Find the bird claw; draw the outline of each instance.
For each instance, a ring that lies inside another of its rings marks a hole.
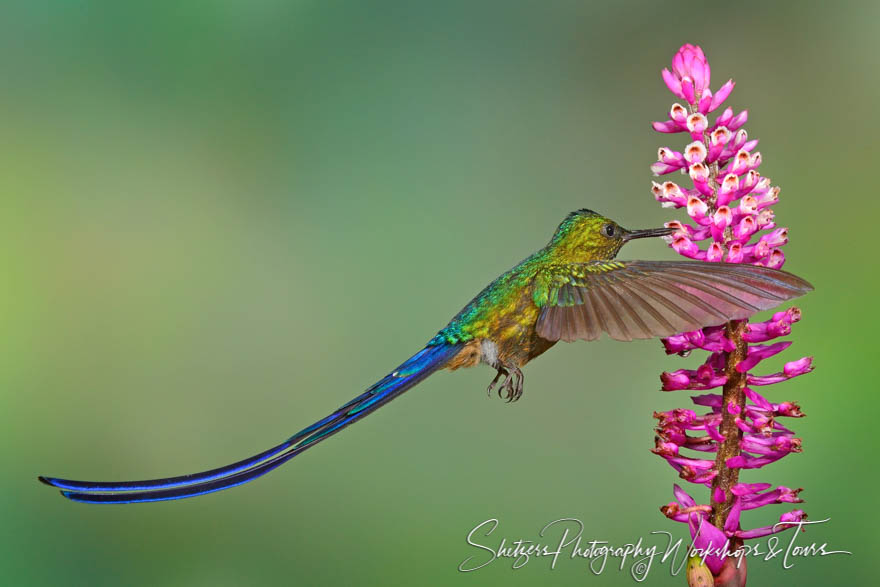
[[[505,378],[504,382],[502,382],[502,387],[498,389],[499,397],[501,397],[501,391],[506,383],[510,376],[508,371],[503,368],[498,368],[496,375],[489,385],[487,389],[487,394],[490,398],[493,390],[503,375]]]
[[[505,399],[509,403],[517,401],[523,395],[523,376],[522,372],[519,368],[514,366],[509,368],[499,367],[496,375],[488,387],[487,391],[490,396],[492,392],[503,376],[505,378],[501,381],[497,392],[500,398]]]

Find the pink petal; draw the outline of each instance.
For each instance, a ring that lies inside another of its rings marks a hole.
[[[681,81],[674,75],[668,69],[664,68],[661,73],[662,78],[668,89],[679,98],[685,99],[682,89]]]
[[[693,542],[695,548],[703,552],[709,554],[705,558],[705,563],[715,575],[720,571],[723,563],[723,558],[718,555],[717,552],[723,552],[729,542],[723,532],[698,515],[694,514],[689,517],[689,527]]]
[[[663,122],[653,122],[652,126],[655,131],[663,133],[675,133],[684,131],[678,124],[671,120]]]
[[[725,84],[720,87],[713,97],[708,110],[710,112],[716,110],[728,97],[736,84],[731,78]]]

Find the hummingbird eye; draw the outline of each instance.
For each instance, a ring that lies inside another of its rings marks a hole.
[[[614,225],[609,223],[610,224],[605,224],[602,229],[605,235],[609,237],[613,237],[615,233],[615,227]]]

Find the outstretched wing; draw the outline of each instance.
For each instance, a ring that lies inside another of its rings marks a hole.
[[[558,266],[553,270],[545,287],[536,290],[535,301],[541,309],[536,328],[539,336],[552,341],[596,340],[604,331],[613,339],[625,341],[666,336],[745,318],[812,290],[809,283],[787,272],[759,266],[691,261],[599,261]]]

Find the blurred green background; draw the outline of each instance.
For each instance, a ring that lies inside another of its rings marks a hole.
[[[650,2],[226,2],[178,3],[6,2],[0,10],[2,140],[0,434],[4,449],[0,499],[0,572],[7,585],[505,584],[633,585],[631,577],[613,568],[593,577],[584,561],[533,561],[515,572],[506,559],[473,574],[458,573],[459,562],[479,552],[465,543],[466,532],[489,517],[501,519],[492,541],[536,537],[541,525],[564,516],[584,520],[586,537],[623,544],[655,530],[686,531],[659,514],[677,476],[652,454],[652,411],[688,405],[687,393],[661,394],[657,374],[699,362],[664,355],[657,341],[560,345],[528,368],[525,398],[509,406],[484,394],[492,372],[483,368],[436,376],[378,414],[257,483],[197,500],[126,507],[90,507],[67,502],[35,481],[36,474],[117,480],[179,474],[221,465],[268,447],[348,400],[416,350],[487,282],[544,243],[567,211],[589,206],[636,228],[657,225],[675,215],[651,200],[649,167],[660,144],[681,148],[683,136],[658,135],[649,128],[674,102],[658,75],[682,42],[700,42],[711,60],[715,87],[731,76],[739,83],[729,104],[750,109],[749,136],[762,138],[763,172],[784,188],[776,218],[791,229],[787,268],[813,281],[816,291],[797,303],[805,314],[782,361],[815,354],[816,373],[769,389],[771,400],[798,400],[809,418],[793,422],[806,451],[743,478],[803,488],[809,517],[832,520],[802,537],[855,555],[804,559],[784,572],[779,561],[750,563],[751,585],[867,584],[875,575],[877,463],[873,446],[876,412],[875,335],[878,99],[878,3]],[[673,258],[657,241],[631,244],[624,257]],[[745,518],[746,525],[765,525],[786,509],[778,505]],[[646,584],[684,585],[657,564]]]

